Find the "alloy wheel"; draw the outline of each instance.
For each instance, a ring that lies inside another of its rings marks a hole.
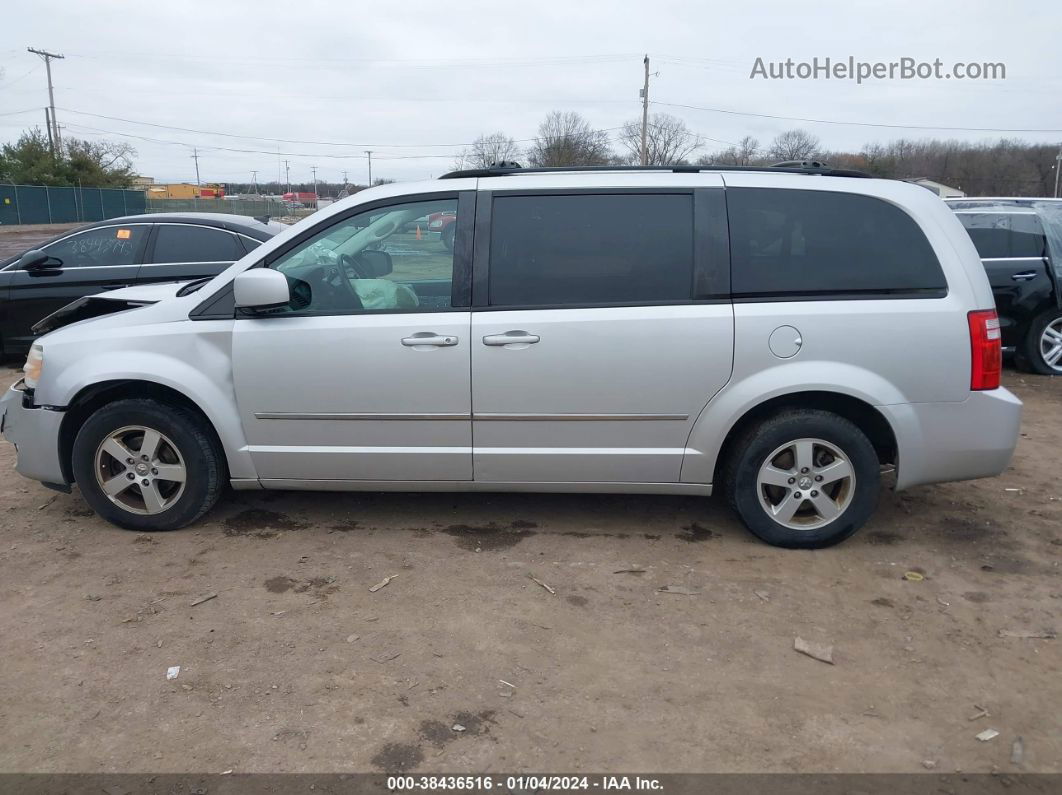
[[[179,449],[168,437],[151,428],[133,425],[121,428],[108,435],[98,446],[95,456],[95,472],[99,487],[112,502],[130,513],[145,515],[162,513],[174,505],[182,496],[187,478],[187,468]]]
[[[758,471],[756,487],[761,506],[775,522],[792,529],[815,530],[839,518],[849,506],[854,496],[856,478],[851,461],[837,446],[818,438],[802,438],[779,446],[765,460]]]

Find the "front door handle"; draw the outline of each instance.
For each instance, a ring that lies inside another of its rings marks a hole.
[[[521,330],[512,330],[501,334],[494,334],[483,336],[483,345],[492,346],[523,345],[534,344],[540,342],[540,336]]]
[[[445,347],[454,346],[458,344],[458,338],[454,336],[439,335],[432,332],[419,332],[401,339],[401,345],[408,347],[418,347],[422,346]]]
[[[109,290],[122,289],[127,288],[131,286],[130,284],[122,283],[106,283],[102,285],[104,290]]]
[[[1038,275],[1036,271],[1024,271],[1026,272],[1016,273],[1011,276],[1012,280],[1019,281],[1026,281],[1030,280],[1035,279]]]

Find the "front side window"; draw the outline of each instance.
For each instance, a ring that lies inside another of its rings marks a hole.
[[[690,194],[595,194],[498,196],[493,200],[489,261],[489,304],[516,307],[682,302],[691,300],[693,271],[693,199]]]
[[[451,222],[433,224],[440,216],[456,220],[458,203],[456,198],[402,203],[367,211],[342,220],[304,241],[269,265],[288,277],[292,299],[280,312],[307,314],[339,314],[368,311],[411,312],[437,311],[452,308],[451,289],[453,277],[453,232],[446,232]]]
[[[187,224],[159,224],[157,228],[152,261],[156,263],[231,262],[241,258],[245,252],[234,234],[223,230]]]
[[[105,227],[88,230],[48,245],[44,249],[48,254],[61,260],[63,268],[115,266],[134,265],[138,263],[138,253],[150,227],[143,225]]]
[[[794,189],[730,188],[726,190],[731,241],[732,287],[735,297],[869,293],[890,294],[946,290],[946,280],[932,246],[914,219],[898,207],[875,197],[847,193]]]

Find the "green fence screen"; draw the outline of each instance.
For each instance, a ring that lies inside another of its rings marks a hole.
[[[93,222],[126,215],[140,214],[146,212],[145,192],[136,190],[97,188],[26,186],[0,183],[0,225]]]

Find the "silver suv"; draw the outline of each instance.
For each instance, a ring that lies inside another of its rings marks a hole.
[[[896,487],[997,475],[1008,465],[1018,434],[1021,403],[1000,384],[1000,338],[991,290],[977,253],[961,224],[937,197],[917,186],[818,167],[746,169],[676,167],[672,169],[495,169],[456,173],[434,182],[383,185],[338,202],[278,235],[207,283],[118,290],[68,308],[45,321],[20,381],[5,395],[0,410],[4,435],[18,446],[18,471],[57,489],[77,486],[98,514],[130,530],[170,530],[197,520],[216,502],[226,482],[238,489],[628,492],[707,495],[724,488],[749,530],[771,545],[814,548],[843,540],[864,524],[876,506],[883,464],[896,464]],[[454,215],[450,245],[421,219]]]

